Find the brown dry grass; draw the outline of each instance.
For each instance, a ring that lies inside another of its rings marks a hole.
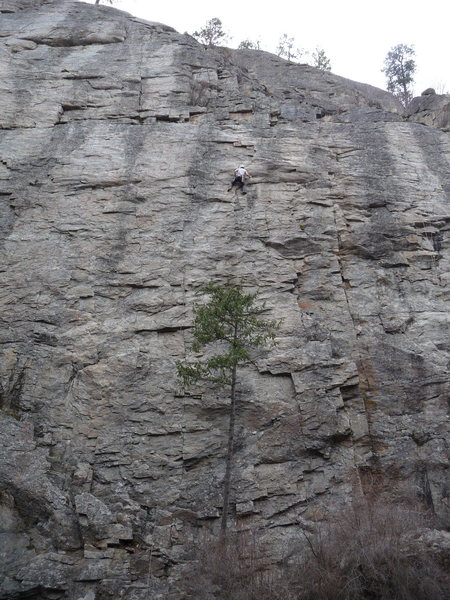
[[[321,528],[313,540],[308,538],[310,551],[303,563],[297,580],[302,589],[299,600],[442,600],[447,599],[444,569],[435,558],[428,554],[419,539],[420,534],[430,522],[430,517],[416,505],[387,503],[381,499],[364,499],[337,515],[332,522]]]
[[[187,585],[188,598],[194,600],[287,600],[289,591],[287,582],[283,581],[282,573],[271,566],[261,545],[257,543],[254,535],[246,533],[229,534],[216,541],[206,540],[197,556],[197,565]]]
[[[436,557],[430,555],[419,537],[432,523],[429,516],[416,505],[389,503],[380,498],[367,498],[330,517],[327,523],[319,527],[314,535],[299,531],[299,542],[303,540],[304,552],[289,566],[272,565],[266,548],[257,543],[256,536],[249,534],[230,534],[218,541],[205,540],[196,558],[196,566],[187,584],[187,598],[194,600],[449,600],[445,570]]]

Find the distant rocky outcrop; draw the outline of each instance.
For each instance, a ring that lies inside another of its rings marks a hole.
[[[414,100],[407,114],[389,93],[259,51],[206,47],[164,25],[146,22],[109,7],[62,0],[0,0],[0,221],[2,325],[0,329],[0,598],[68,598],[74,600],[179,598],[178,587],[200,536],[218,531],[226,449],[227,395],[205,385],[185,394],[178,389],[174,367],[189,345],[197,289],[206,282],[238,279],[265,299],[269,317],[282,320],[277,346],[241,372],[232,506],[234,526],[258,532],[275,561],[290,555],[299,544],[299,527],[311,530],[333,510],[375,485],[395,498],[406,493],[417,497],[442,519],[448,516],[446,404],[449,396],[449,200],[450,184],[448,118],[449,96],[427,95]],[[246,196],[226,192],[234,169],[243,162],[253,176]]]

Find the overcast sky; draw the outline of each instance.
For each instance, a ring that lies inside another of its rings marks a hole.
[[[429,87],[434,87],[437,92],[450,92],[450,0],[431,0],[420,4],[403,0],[376,0],[368,3],[363,0],[324,0],[306,3],[281,0],[239,2],[234,0],[217,3],[204,0],[114,0],[115,7],[147,20],[160,22],[171,26],[181,33],[197,31],[210,19],[214,17],[221,19],[225,31],[229,33],[230,39],[224,44],[235,48],[243,39],[260,40],[262,49],[275,53],[280,36],[285,33],[294,38],[298,47],[313,51],[316,47],[323,48],[331,61],[333,73],[385,89],[387,80],[381,70],[386,53],[394,46],[401,43],[413,46],[416,53],[416,70],[414,90],[416,96]]]

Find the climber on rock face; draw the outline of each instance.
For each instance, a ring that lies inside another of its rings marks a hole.
[[[246,178],[250,178],[252,177],[243,165],[241,165],[235,170],[234,175],[234,179],[228,189],[229,192],[236,184],[240,190],[245,194],[244,187],[245,182]]]

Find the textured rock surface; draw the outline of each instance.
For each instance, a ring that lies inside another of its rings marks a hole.
[[[407,110],[407,115],[409,120],[441,128],[445,131],[450,131],[450,96],[447,94],[426,93],[435,91],[431,89],[425,91],[421,96],[413,99]]]
[[[266,300],[270,316],[282,320],[278,346],[241,373],[233,498],[236,526],[256,528],[269,543],[275,558],[287,555],[298,541],[298,525],[309,527],[373,480],[395,492],[412,490],[444,518],[449,501],[445,485],[449,341],[450,139],[435,120],[416,118],[428,96],[408,121],[391,94],[305,66],[291,64],[264,52],[206,48],[166,26],[143,22],[111,8],[68,1],[0,1],[0,163],[2,307],[0,432],[1,597],[67,597],[73,600],[175,598],[192,543],[207,530],[216,531],[220,514],[227,417],[227,395],[203,386],[184,396],[178,391],[173,365],[185,355],[197,287],[212,279],[240,278]],[[233,169],[243,161],[254,176],[246,197],[225,192]]]

